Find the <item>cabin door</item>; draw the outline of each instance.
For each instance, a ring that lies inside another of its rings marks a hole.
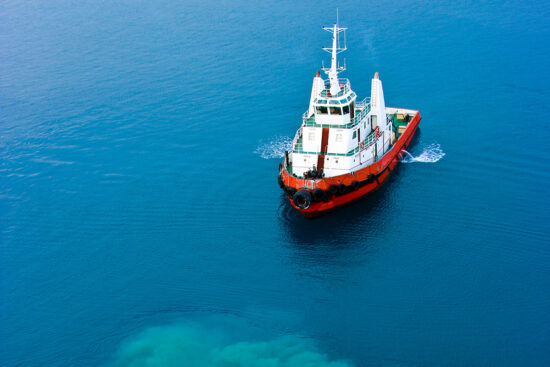
[[[321,145],[321,149],[319,154],[318,157],[317,168],[318,172],[322,172],[320,171],[324,169],[325,158],[328,144],[329,128],[323,128],[322,135]]]

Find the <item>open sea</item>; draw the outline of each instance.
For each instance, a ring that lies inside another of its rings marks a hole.
[[[0,366],[260,367],[471,366],[550,366],[550,5],[549,1],[281,1],[203,0],[37,1],[1,0],[0,5]],[[329,56],[320,49],[330,44],[330,34],[320,28],[335,22],[337,6],[347,32],[346,76],[361,99],[370,95],[370,82],[375,70],[381,74],[387,105],[421,110],[420,130],[402,164],[382,190],[347,208],[310,221],[292,209],[277,183],[278,165],[308,107],[312,78]]]

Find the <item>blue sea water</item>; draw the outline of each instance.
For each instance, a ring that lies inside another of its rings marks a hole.
[[[550,103],[550,7],[547,1],[408,1],[399,0],[326,2],[260,1],[23,1],[3,0],[0,7],[0,366],[550,366],[550,129],[548,110]],[[303,218],[290,207],[277,184],[277,166],[307,107],[312,79],[326,55],[320,48],[331,42],[320,26],[333,24],[338,6],[341,24],[348,27],[345,74],[360,97],[369,96],[372,73],[380,71],[387,105],[421,110],[421,129],[408,156],[384,189],[352,206],[312,221]]]

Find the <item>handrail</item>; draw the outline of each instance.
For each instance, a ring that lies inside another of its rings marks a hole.
[[[339,79],[338,82],[341,89],[336,95],[331,95],[329,96],[330,92],[329,88],[327,88],[326,84],[327,81],[325,81],[325,86],[327,89],[325,89],[319,94],[323,97],[335,97],[339,97],[345,94],[352,89],[351,88],[351,87],[349,79]]]
[[[333,153],[307,152],[303,151],[303,142],[298,142],[303,136],[303,127],[306,126],[320,127],[349,128],[353,127],[360,123],[363,119],[370,111],[371,107],[370,102],[370,98],[366,97],[361,101],[355,103],[355,115],[351,122],[345,125],[331,124],[316,124],[314,116],[310,117],[308,116],[309,110],[305,111],[302,116],[303,120],[303,124],[297,131],[293,140],[292,147],[292,152],[307,154],[318,154],[332,156],[351,156],[361,151],[361,143],[364,145],[363,149],[366,149],[376,142],[378,137],[376,136],[375,131],[373,131],[355,148],[346,153]]]
[[[346,153],[334,153],[312,152],[307,152],[302,150],[304,144],[300,143],[296,143],[293,147],[293,152],[305,154],[309,154],[333,156],[351,156],[359,152],[368,148],[374,144],[378,140],[379,136],[376,135],[376,131],[374,129],[359,145]],[[361,143],[364,145],[361,149]]]
[[[308,116],[309,110],[306,111],[302,116],[303,126],[318,127],[350,128],[356,126],[370,111],[370,98],[366,96],[361,102],[356,102],[355,107],[355,115],[351,122],[347,124],[320,124],[316,123],[314,115],[311,117]]]
[[[361,109],[356,115],[351,123],[344,125],[322,124],[316,124],[313,116],[311,119],[307,119],[308,110],[303,114],[304,122],[302,127],[297,131],[293,140],[293,152],[308,154],[320,154],[329,155],[350,156],[361,151],[361,143],[365,144],[364,145],[363,149],[370,147],[377,139],[376,135],[374,130],[355,148],[346,153],[331,153],[309,152],[303,152],[303,142],[298,143],[299,139],[304,137],[302,132],[303,126],[326,127],[346,128],[350,128],[357,125],[370,111],[370,104],[366,101],[370,99],[368,97],[357,103],[357,106]]]
[[[300,127],[297,131],[293,140],[292,146],[294,147],[297,143],[297,142],[302,135],[302,127]]]

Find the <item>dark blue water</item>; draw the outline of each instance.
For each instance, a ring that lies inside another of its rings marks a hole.
[[[310,2],[116,1],[7,1],[0,3],[0,362],[4,366],[307,366],[537,366],[550,365],[550,120],[550,7],[546,1],[429,2],[377,1]],[[439,146],[444,156],[435,163],[403,163],[383,190],[353,206],[315,220],[305,220],[290,207],[276,183],[278,155],[295,132],[308,103],[312,78],[326,54],[319,49],[331,42],[320,27],[334,22],[336,5],[340,8],[340,23],[348,28],[347,73],[358,96],[368,96],[373,72],[381,72],[387,105],[419,109],[424,119],[410,154],[424,157]]]

